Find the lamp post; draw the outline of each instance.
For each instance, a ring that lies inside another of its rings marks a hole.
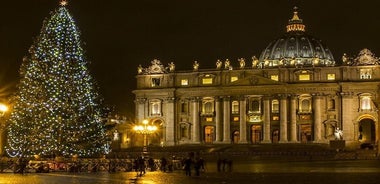
[[[8,106],[2,103],[0,103],[0,154],[2,157],[4,150],[3,151],[4,147],[4,132],[6,126],[4,121],[3,123],[3,118],[5,114],[8,110]]]
[[[143,120],[142,124],[141,125],[137,125],[133,128],[136,133],[141,134],[142,134],[144,139],[143,146],[143,153],[146,154],[147,154],[147,136],[153,133],[157,130],[157,127],[153,125],[149,125],[149,124],[148,120]]]

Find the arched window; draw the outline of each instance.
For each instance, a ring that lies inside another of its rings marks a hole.
[[[153,116],[161,115],[161,101],[159,100],[151,100],[150,102],[150,106],[149,111],[150,109],[150,115],[155,115]]]
[[[233,100],[235,101],[232,101],[232,114],[239,114],[239,102],[237,100]]]
[[[328,110],[334,110],[335,108],[335,100],[333,99],[329,99],[328,104]]]
[[[278,113],[279,111],[279,101],[277,100],[272,100],[272,113]]]
[[[370,96],[362,96],[360,101],[361,105],[360,103],[361,110],[369,110],[373,109],[371,107],[371,100]]]
[[[301,102],[301,112],[310,112],[310,100],[308,99],[303,99]]]
[[[182,103],[181,104],[181,113],[187,113],[188,111],[188,103],[184,102]]]
[[[211,98],[206,98],[202,100],[202,114],[205,115],[212,115],[214,112],[214,100]]]

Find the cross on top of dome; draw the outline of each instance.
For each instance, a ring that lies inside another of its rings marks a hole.
[[[60,3],[61,6],[66,6],[68,4],[67,0],[61,0]]]
[[[294,12],[293,10],[293,16],[291,20],[290,18],[288,25],[286,26],[287,30],[287,32],[305,32],[305,25],[303,24],[303,20],[299,18],[298,13],[298,8],[296,7],[293,8]]]

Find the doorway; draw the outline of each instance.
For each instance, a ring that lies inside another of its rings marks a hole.
[[[376,141],[376,135],[375,122],[371,119],[364,119],[359,122],[359,126],[358,131],[359,129],[359,133],[358,137],[359,141],[367,143],[375,143]]]
[[[212,126],[205,126],[204,131],[204,139],[205,143],[213,143],[214,137],[214,127]]]

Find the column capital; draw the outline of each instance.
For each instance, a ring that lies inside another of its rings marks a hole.
[[[289,94],[278,94],[278,97],[281,99],[287,99],[289,95],[290,96]]]
[[[354,92],[348,91],[344,91],[346,92],[340,92],[339,95],[343,97],[350,97],[354,96]]]
[[[244,95],[239,95],[241,96],[237,96],[236,99],[240,101],[247,100],[248,98],[248,97]]]
[[[222,101],[223,97],[221,96],[215,96],[214,99],[217,103],[218,102]]]
[[[202,99],[199,97],[190,97],[190,101],[193,102],[198,102]]]
[[[164,101],[164,102],[168,103],[172,103],[175,102],[175,98],[173,97],[167,97],[163,99]]]
[[[297,94],[289,94],[290,98],[293,99],[298,99],[299,97],[299,95]]]
[[[135,103],[139,104],[143,104],[148,100],[146,98],[136,98],[135,101]]]
[[[230,101],[231,97],[229,96],[221,96],[222,99],[223,97],[223,101]]]
[[[272,99],[272,95],[265,95],[261,98],[263,98],[263,100],[268,100]]]

